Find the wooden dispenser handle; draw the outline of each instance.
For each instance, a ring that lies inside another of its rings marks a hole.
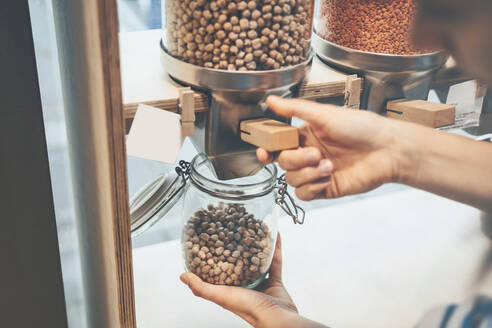
[[[455,123],[455,106],[421,100],[415,100],[401,99],[399,100],[391,101],[387,103],[387,116],[395,119],[417,123],[429,127],[436,128],[450,125]]]
[[[262,119],[245,120],[240,123],[240,129],[241,139],[246,142],[265,149],[270,152],[273,152],[287,149],[291,149],[299,147],[299,136],[298,129],[285,123],[271,119],[261,118]]]
[[[179,112],[181,116],[182,137],[189,136],[194,136],[195,118],[195,107],[194,92],[189,88],[181,88],[179,91]]]

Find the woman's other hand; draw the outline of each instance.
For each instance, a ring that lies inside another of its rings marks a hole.
[[[255,327],[280,327],[284,328],[295,327],[323,327],[323,326],[300,316],[298,313],[297,308],[284,286],[282,280],[282,265],[281,242],[280,235],[278,235],[276,246],[268,279],[265,280],[256,290],[252,290],[241,287],[215,285],[204,282],[197,276],[192,273],[185,273],[181,275],[181,279],[192,291],[195,295],[213,302],[234,313],[242,318]]]
[[[393,141],[395,135],[394,130],[398,123],[369,112],[349,110],[330,105],[324,105],[309,101],[297,99],[287,99],[271,96],[267,100],[268,107],[278,115],[289,118],[295,116],[307,122],[300,129],[300,147],[293,150],[286,150],[276,154],[269,153],[265,150],[260,148],[257,152],[258,159],[265,164],[274,161],[278,161],[280,167],[286,171],[286,180],[288,184],[296,188],[296,194],[300,200],[310,200],[324,198],[335,198],[369,191],[385,183],[399,180],[400,164],[399,155],[401,151]]]

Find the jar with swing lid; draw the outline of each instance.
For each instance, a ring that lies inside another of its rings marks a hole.
[[[181,161],[176,173],[171,175],[177,188],[172,188],[173,198],[181,198],[183,202],[182,223],[182,252],[186,270],[195,274],[208,283],[223,285],[241,286],[253,289],[264,280],[269,271],[277,238],[279,210],[283,210],[297,223],[304,223],[304,211],[296,205],[286,190],[286,185],[282,175],[279,179],[276,166],[272,164],[264,166],[256,175],[226,181],[217,179],[208,157],[204,154],[199,154],[189,163]],[[134,233],[138,233],[153,223],[138,223],[138,217],[132,215],[132,228],[136,227]],[[155,215],[161,211],[166,211],[166,206],[161,206]],[[131,213],[138,213],[137,208],[133,207]],[[169,201],[169,197],[162,198]]]

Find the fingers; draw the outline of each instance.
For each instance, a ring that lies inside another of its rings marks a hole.
[[[192,273],[188,272],[181,275],[180,278],[182,282],[186,284],[190,288],[194,295],[213,302],[239,315],[243,313],[250,313],[253,309],[253,305],[251,301],[251,296],[248,289],[237,287],[233,287],[210,284],[202,281],[199,277]]]
[[[333,171],[333,163],[327,159],[322,159],[317,167],[306,167],[299,170],[286,172],[285,177],[286,182],[290,185],[297,188],[305,184],[314,182],[321,179],[329,177]]]
[[[332,113],[334,106],[320,104],[310,101],[299,99],[287,99],[275,96],[269,96],[266,101],[269,109],[281,116],[289,118],[295,116],[304,120],[316,126],[321,126],[322,124],[320,118],[329,114]]]
[[[264,149],[260,148],[258,148],[256,152],[258,160],[263,164],[269,164],[273,162],[274,160],[274,155]]]
[[[259,161],[265,165],[271,163],[276,160],[281,168],[285,170],[298,170],[305,167],[310,166],[317,166],[319,163],[322,157],[321,153],[319,149],[314,147],[303,147],[291,150],[286,150],[282,151],[278,154],[271,153],[261,148],[257,148],[257,157]]]
[[[314,183],[306,184],[298,188],[296,188],[295,193],[297,197],[301,200],[306,201],[310,201],[316,199],[323,198],[324,194],[326,193],[326,189],[330,186],[332,180],[325,180],[325,181]]]
[[[281,242],[281,238],[279,233],[277,233],[277,239],[274,253],[270,270],[270,278],[268,279],[271,279],[277,282],[281,282],[282,280],[282,261]]]
[[[277,159],[280,167],[286,171],[297,170],[301,169],[305,167],[313,166],[317,166],[322,158],[322,155],[319,149],[314,147],[306,147],[304,148],[299,148],[292,150],[285,150],[280,153]]]

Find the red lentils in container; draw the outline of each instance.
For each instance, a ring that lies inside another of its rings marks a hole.
[[[338,45],[358,50],[377,53],[400,55],[413,55],[428,52],[419,50],[411,45],[410,40],[411,26],[417,7],[416,0],[321,0],[316,29],[317,34],[323,38]]]

